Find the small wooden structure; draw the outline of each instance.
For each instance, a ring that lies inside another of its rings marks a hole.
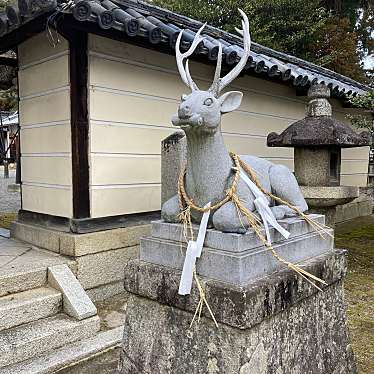
[[[5,156],[9,162],[15,162],[17,158],[18,132],[18,112],[8,113],[0,112],[1,119],[0,124],[1,122],[1,129],[3,133],[0,137],[0,142],[1,142],[0,146],[2,150],[5,154]]]

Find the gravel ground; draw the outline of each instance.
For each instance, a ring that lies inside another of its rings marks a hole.
[[[16,192],[7,192],[7,188],[9,184],[15,184],[15,170],[9,170],[9,179],[4,179],[4,174],[2,165],[0,167],[0,213],[11,212],[17,212],[20,208],[20,193]]]

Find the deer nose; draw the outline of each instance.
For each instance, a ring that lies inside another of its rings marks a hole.
[[[178,110],[178,117],[181,119],[187,119],[191,117],[191,110],[189,106],[185,105],[184,106],[180,106]]]

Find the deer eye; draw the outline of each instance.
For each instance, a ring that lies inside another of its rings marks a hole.
[[[211,98],[207,98],[204,102],[204,105],[209,106],[211,106],[213,104],[213,100]]]
[[[181,100],[182,102],[186,100],[187,99],[187,95],[185,94],[184,93],[181,97]]]

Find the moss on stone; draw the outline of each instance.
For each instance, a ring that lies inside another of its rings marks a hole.
[[[12,221],[14,221],[17,217],[17,213],[0,213],[0,226],[1,228],[10,229],[10,225]]]
[[[360,374],[369,374],[374,373],[374,263],[374,216],[362,217],[340,225],[336,228],[335,237],[335,247],[348,249],[348,262],[349,260],[348,272],[345,284],[345,288],[348,307],[348,321],[351,334],[352,345],[354,350]]]

